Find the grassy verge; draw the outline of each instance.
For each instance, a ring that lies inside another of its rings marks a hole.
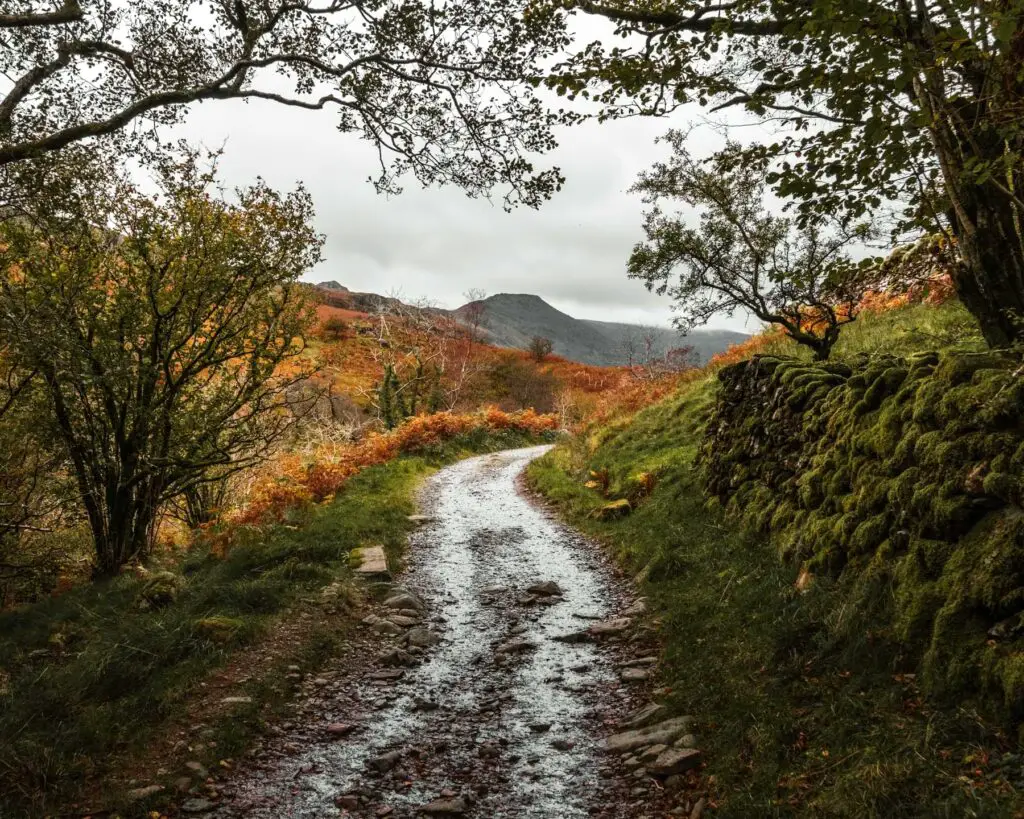
[[[139,611],[137,602],[145,580],[128,575],[75,590],[0,618],[0,816],[44,815],[62,809],[84,793],[117,803],[120,795],[109,786],[120,768],[143,756],[164,738],[169,726],[187,717],[212,676],[227,665],[235,654],[260,644],[285,617],[320,597],[319,591],[333,583],[342,590],[338,617],[302,631],[299,645],[287,641],[257,675],[241,679],[242,690],[229,692],[249,697],[205,732],[216,759],[234,755],[244,748],[267,715],[289,697],[280,684],[290,663],[309,670],[344,649],[345,601],[350,580],[349,551],[364,544],[383,543],[395,559],[405,544],[417,486],[430,471],[465,455],[532,443],[518,433],[486,434],[482,431],[367,470],[352,479],[332,503],[301,511],[283,525],[243,528],[225,559],[197,547],[172,569],[184,576],[184,586],[173,603],[151,611]]]
[[[858,611],[836,605],[850,594],[822,579],[803,592],[796,589],[797,570],[782,563],[768,543],[749,537],[705,504],[693,458],[714,397],[715,381],[710,376],[624,423],[561,446],[532,465],[528,475],[533,487],[555,501],[570,521],[609,546],[626,566],[641,576],[666,640],[665,673],[673,709],[698,718],[710,785],[722,817],[814,816],[819,817],[1024,817],[1024,772],[1015,745],[964,707],[934,707],[919,697],[913,672],[896,645]],[[649,470],[660,477],[654,492],[629,517],[605,523],[590,517],[607,500],[584,486],[589,470],[608,469],[610,498],[629,494],[635,474]]]

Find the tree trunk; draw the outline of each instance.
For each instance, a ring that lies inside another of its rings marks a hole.
[[[153,488],[147,481],[128,487],[124,481],[119,480],[108,485],[107,500],[103,516],[90,520],[97,556],[97,574],[104,576],[115,576],[128,562],[145,556],[151,543],[156,515]]]
[[[944,97],[944,88],[919,82],[915,86],[920,105],[934,120],[931,133],[948,200],[950,224],[958,245],[959,261],[950,274],[959,299],[977,320],[984,339],[992,347],[1005,347],[1024,339],[1024,233],[1021,226],[1024,213],[1019,201],[1024,189],[1024,173],[1018,158],[1024,147],[1021,137],[1010,137],[995,124],[1017,110],[1024,95],[1024,85],[1018,79],[1013,61],[1008,76],[993,75],[990,66],[978,64],[964,74],[977,86],[970,98],[944,100],[945,109],[934,107],[933,101]],[[981,168],[992,176],[979,178],[976,168]]]
[[[973,229],[965,229],[958,219],[954,219],[954,231],[957,237],[961,260],[954,269],[952,277],[959,298],[977,320],[986,342],[992,347],[1005,347],[1024,339],[1024,251],[1014,223],[1012,203],[1005,201],[978,201],[968,204],[975,224]]]

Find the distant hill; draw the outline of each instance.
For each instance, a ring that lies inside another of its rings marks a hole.
[[[639,351],[644,336],[651,335],[655,354],[660,356],[671,349],[683,346],[692,346],[701,363],[733,344],[748,339],[747,334],[722,330],[698,329],[684,337],[669,328],[647,328],[636,325],[577,319],[556,309],[536,295],[520,294],[497,294],[484,300],[485,312],[485,330],[490,342],[499,346],[522,348],[535,336],[544,336],[553,342],[555,354],[578,362],[602,366],[621,365],[628,362],[628,348],[631,342]],[[466,317],[469,305],[457,309],[456,315]]]

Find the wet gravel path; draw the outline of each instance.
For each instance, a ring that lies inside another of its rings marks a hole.
[[[617,633],[613,618],[638,612],[630,587],[606,562],[599,551],[528,498],[521,487],[522,471],[544,448],[530,448],[469,459],[436,473],[424,488],[420,504],[430,519],[412,537],[405,575],[379,595],[392,603],[368,616],[358,649],[304,685],[293,722],[286,723],[223,785],[216,814],[223,817],[421,816],[427,814],[490,817],[630,817],[666,815],[658,783],[621,772],[598,747],[613,725],[650,695],[642,676],[652,645],[646,632]],[[563,638],[612,619],[612,633],[595,641],[567,641]],[[642,678],[630,684],[621,678],[627,665]],[[559,593],[549,594],[553,587],[527,591],[538,583],[556,583]]]

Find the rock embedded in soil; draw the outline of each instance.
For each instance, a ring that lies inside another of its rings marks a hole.
[[[126,797],[129,801],[140,801],[163,791],[163,786],[156,784],[151,785],[134,789],[127,792]]]
[[[569,643],[579,643],[594,642],[606,638],[620,635],[629,628],[631,621],[627,618],[617,618],[595,623],[584,630],[554,637],[552,639],[558,642]]]
[[[468,807],[466,801],[460,797],[454,798],[443,798],[435,800],[421,807],[420,812],[426,815],[441,816],[453,816],[462,815],[466,813]]]
[[[208,776],[208,772],[205,766],[199,761],[192,760],[185,763],[184,767],[198,777],[204,779]]]
[[[668,711],[667,707],[661,704],[651,703],[630,714],[625,720],[620,723],[620,727],[626,729],[636,729],[648,726],[658,721],[662,717],[666,715]]]
[[[390,596],[383,601],[383,606],[387,608],[402,610],[406,609],[420,611],[424,610],[424,603],[415,595],[408,592],[402,592]]]
[[[640,668],[628,668],[620,673],[621,679],[626,682],[641,682],[646,681],[650,678],[650,674],[647,670]]]
[[[552,581],[545,581],[534,584],[527,588],[528,593],[539,597],[558,596],[563,594],[562,590],[556,582]]]
[[[646,613],[647,609],[645,598],[640,598],[622,612],[622,616],[627,617],[635,617]]]
[[[642,762],[648,762],[656,760],[664,751],[668,750],[668,746],[662,744],[658,744],[647,747],[641,750],[637,757],[638,760]]]
[[[673,748],[664,751],[652,762],[647,765],[647,770],[651,775],[662,778],[684,773],[698,766],[701,761],[701,753],[698,749],[683,748],[685,749]]]
[[[643,667],[656,665],[658,661],[658,658],[653,656],[636,658],[619,663],[617,665],[622,668]]]
[[[386,634],[397,635],[402,633],[403,628],[390,620],[372,614],[361,620],[362,624],[369,626],[375,632],[381,634]]]
[[[621,634],[628,629],[631,623],[630,619],[626,617],[622,617],[596,623],[590,626],[587,631],[595,637],[599,638]]]
[[[402,751],[394,750],[368,760],[366,764],[370,767],[382,773],[386,773],[396,767],[402,756]]]
[[[515,639],[499,645],[495,650],[495,654],[500,655],[504,655],[515,654],[536,649],[536,644],[529,640],[523,639]]]
[[[418,627],[410,630],[401,638],[401,642],[411,646],[428,647],[435,645],[440,642],[440,636],[426,628]]]
[[[210,812],[217,807],[216,803],[206,799],[197,798],[187,800],[181,804],[180,808],[182,812],[189,814],[201,814]]]
[[[663,744],[668,745],[684,734],[688,732],[693,722],[692,717],[684,716],[671,719],[642,728],[624,732],[613,735],[604,740],[604,746],[607,751],[615,753],[620,753],[655,744]]]
[[[366,676],[370,679],[380,681],[393,681],[401,678],[405,675],[405,670],[401,668],[394,668],[372,672]]]
[[[394,648],[380,654],[378,658],[381,663],[388,666],[397,667],[412,667],[418,662],[412,654],[399,648]]]
[[[342,737],[352,732],[355,726],[353,724],[340,722],[336,723],[332,723],[325,727],[325,731],[329,736],[336,737]]]
[[[391,575],[387,565],[386,555],[383,546],[363,547],[358,553],[362,563],[354,570],[359,576],[373,578],[390,578]]]

